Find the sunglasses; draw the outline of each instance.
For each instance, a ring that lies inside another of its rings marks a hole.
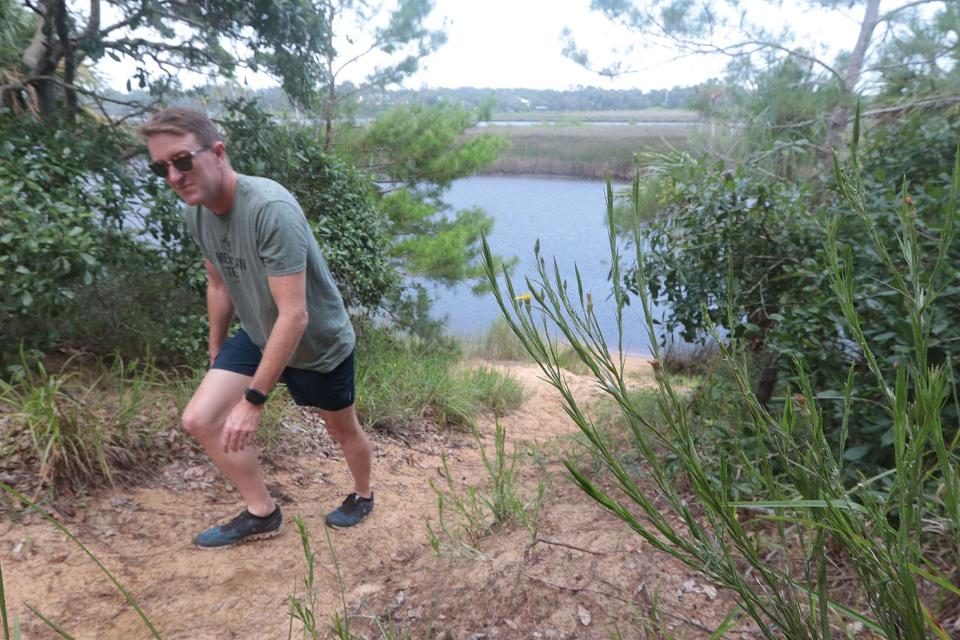
[[[148,165],[151,171],[159,177],[164,178],[168,176],[169,170],[168,168],[170,164],[179,171],[183,173],[191,171],[194,166],[193,161],[193,157],[203,151],[208,150],[212,147],[208,145],[191,152],[187,152],[176,156],[168,161],[157,161]]]

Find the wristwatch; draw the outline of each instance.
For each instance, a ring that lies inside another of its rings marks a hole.
[[[265,404],[268,398],[268,395],[252,387],[246,389],[244,395],[245,399],[251,404],[258,406]]]

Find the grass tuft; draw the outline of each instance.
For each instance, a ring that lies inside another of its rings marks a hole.
[[[145,453],[158,451],[162,445],[157,435],[171,419],[171,398],[164,391],[168,378],[151,363],[127,362],[118,357],[98,360],[86,366],[87,373],[80,374],[81,366],[72,359],[67,361],[58,373],[49,372],[42,361],[30,359],[21,351],[20,376],[12,381],[0,380],[0,407],[3,411],[5,427],[0,434],[0,463],[15,474],[30,474],[26,480],[35,496],[46,489],[55,494],[64,487],[80,490],[87,486],[112,483],[114,470],[131,469],[143,464]]]
[[[486,409],[500,416],[522,402],[522,390],[517,382],[494,370],[481,368],[463,373],[456,372],[459,361],[458,353],[384,331],[370,331],[358,346],[357,371],[357,409],[364,423],[375,428],[403,429],[421,420],[430,419],[442,426],[469,429],[475,424],[476,417]]]

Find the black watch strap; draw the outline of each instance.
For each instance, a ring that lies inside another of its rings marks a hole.
[[[265,404],[268,398],[267,394],[253,388],[247,388],[244,395],[245,399],[250,403],[257,406]]]

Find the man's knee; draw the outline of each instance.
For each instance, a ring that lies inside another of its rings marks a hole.
[[[186,431],[196,439],[202,439],[207,436],[215,430],[208,416],[204,416],[201,411],[199,411],[191,405],[188,405],[181,417],[181,424]]]
[[[328,432],[337,442],[342,444],[354,440],[363,435],[363,433],[355,413],[353,405],[344,409],[332,412],[316,410],[316,412],[321,416]]]

